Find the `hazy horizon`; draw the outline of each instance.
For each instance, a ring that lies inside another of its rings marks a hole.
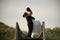
[[[22,30],[27,30],[28,28],[27,29],[27,24],[26,19],[22,17],[23,13],[25,12],[27,7],[30,7],[33,13],[33,17],[34,15],[35,19],[41,21],[39,22],[45,21],[45,24],[46,28],[60,27],[60,0],[0,0],[0,6],[1,4],[0,9],[0,22],[4,22],[6,24],[15,28],[16,24],[16,22],[18,22]]]

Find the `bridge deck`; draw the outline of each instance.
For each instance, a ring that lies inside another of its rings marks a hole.
[[[24,39],[17,39],[20,40],[44,40],[40,38],[26,38]]]

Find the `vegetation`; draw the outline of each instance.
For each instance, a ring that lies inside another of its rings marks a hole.
[[[52,29],[49,29],[49,28],[45,30],[46,40],[60,40],[60,28],[56,27]]]
[[[15,29],[11,27],[10,27],[7,25],[1,22],[0,23],[0,40],[16,40]],[[48,28],[46,28],[45,31],[46,40],[60,40],[60,28],[56,27],[52,29]],[[27,36],[27,32],[23,31],[23,33],[22,33],[25,38]],[[34,38],[38,37],[36,36],[38,35],[34,35]],[[21,31],[21,30],[20,29],[20,31]]]
[[[10,27],[5,24],[1,22],[0,23],[0,40],[15,40],[15,29],[14,28]]]

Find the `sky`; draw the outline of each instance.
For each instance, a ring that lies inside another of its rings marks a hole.
[[[28,29],[27,24],[27,22],[25,18],[22,17],[24,16],[22,16],[26,10],[27,7],[30,7],[33,13],[33,15],[31,16],[35,17],[35,19],[40,21],[42,24],[42,21],[45,21],[45,28],[51,28],[56,27],[60,27],[60,0],[0,0],[0,22],[3,22],[8,25],[12,27],[16,28],[16,22],[18,22],[21,29],[22,30],[27,30]]]

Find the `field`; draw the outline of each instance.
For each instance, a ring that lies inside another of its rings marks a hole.
[[[15,36],[16,29],[14,29],[14,28],[7,25],[1,22],[0,23],[0,40],[16,40],[16,34]],[[60,40],[60,28],[56,27],[52,29],[48,28],[45,29],[45,36],[46,40]],[[23,37],[25,38],[27,36],[27,32],[25,31],[22,32],[20,29],[20,34],[22,34],[20,37],[20,38]],[[37,38],[36,39],[37,35],[34,35],[32,39],[35,39],[36,40]],[[31,39],[31,38],[30,37],[30,39]]]

